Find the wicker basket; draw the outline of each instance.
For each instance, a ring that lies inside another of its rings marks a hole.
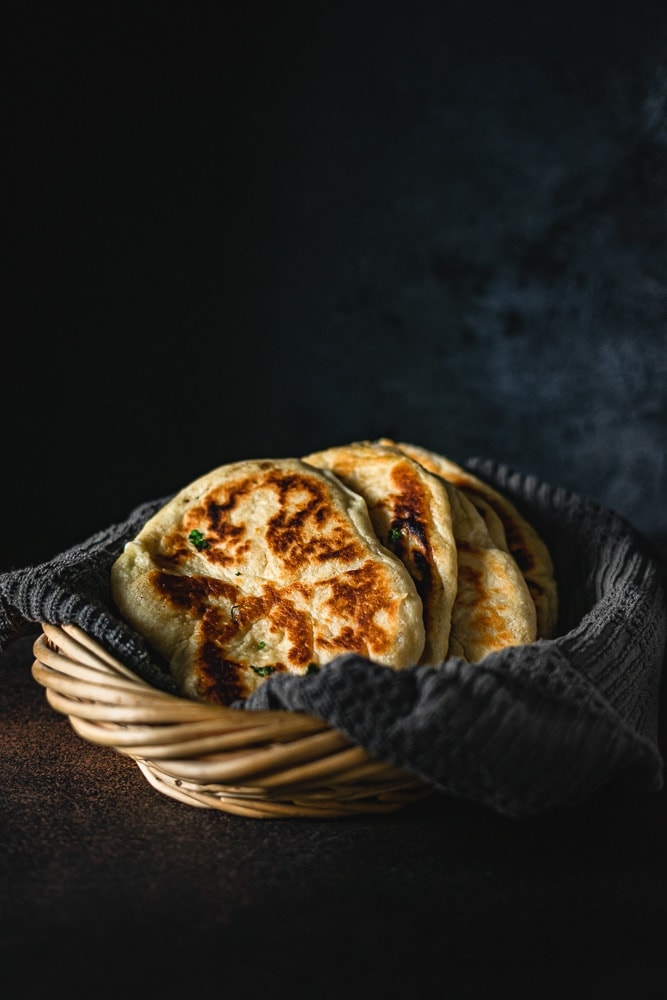
[[[360,813],[392,812],[428,795],[433,787],[390,764],[371,758],[363,748],[353,745],[346,736],[315,717],[284,711],[246,711],[203,704],[157,690],[123,665],[78,627],[42,624],[43,633],[34,644],[33,678],[45,688],[49,704],[67,716],[77,735],[92,743],[111,748],[134,759],[147,781],[160,792],[183,803],[254,818],[305,817],[342,817]]]

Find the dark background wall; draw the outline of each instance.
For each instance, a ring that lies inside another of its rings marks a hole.
[[[1,569],[47,558],[128,513],[137,503],[170,493],[216,465],[239,458],[293,455],[347,441],[386,434],[434,448],[458,462],[474,454],[494,457],[615,508],[656,539],[667,537],[667,8],[664,3],[470,2],[251,4],[170,3],[116,7],[10,4],[3,37],[9,79],[4,228],[11,259],[5,272],[1,412],[4,428]]]

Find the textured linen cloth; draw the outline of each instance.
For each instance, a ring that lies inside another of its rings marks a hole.
[[[584,801],[602,786],[618,780],[649,791],[663,787],[663,763],[658,745],[658,692],[667,639],[667,610],[660,564],[648,541],[618,514],[574,493],[547,485],[490,460],[470,459],[465,465],[509,498],[540,533],[552,553],[559,588],[560,614],[556,638],[502,650],[473,665],[455,657],[436,667],[413,667],[397,672],[353,654],[338,657],[321,672],[309,676],[273,675],[246,702],[236,705],[240,710],[285,709],[317,715],[374,755],[420,776],[442,792],[460,796],[509,816],[526,817]],[[164,497],[137,507],[123,523],[112,525],[46,563],[15,570],[0,577],[0,649],[44,623],[78,625],[142,677],[164,690],[175,691],[166,666],[117,612],[109,588],[110,567],[124,545],[170,497]]]

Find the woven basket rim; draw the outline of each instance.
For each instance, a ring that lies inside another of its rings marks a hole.
[[[194,701],[156,688],[128,668],[77,625],[41,623],[42,631],[33,644],[33,678],[44,687],[50,707],[67,717],[78,736],[91,743],[110,748],[134,760],[151,787],[179,802],[254,818],[309,817],[340,817],[363,813],[395,811],[430,794],[432,787],[417,776],[370,756],[364,748],[353,745],[346,735],[317,717],[285,710],[245,710]]]

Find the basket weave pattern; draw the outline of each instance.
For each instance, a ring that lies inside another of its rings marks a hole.
[[[134,760],[149,783],[161,793],[187,804],[254,818],[304,817],[341,817],[361,813],[394,811],[428,795],[433,788],[415,776],[369,756],[365,750],[352,744],[344,734],[315,717],[284,711],[247,711],[196,702],[157,690],[126,667],[77,626],[42,624],[42,633],[34,644],[33,678],[46,689],[47,700],[55,710],[67,716],[75,732],[90,743],[112,748]]]

